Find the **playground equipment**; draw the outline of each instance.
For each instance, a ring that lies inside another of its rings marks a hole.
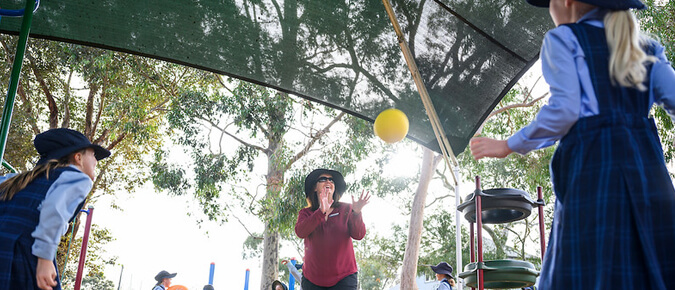
[[[538,186],[538,200],[533,202],[528,193],[521,190],[504,188],[481,190],[480,177],[476,176],[476,188],[458,208],[470,223],[470,253],[471,261],[458,276],[464,279],[466,285],[480,290],[487,289],[503,289],[522,288],[534,285],[539,274],[532,263],[526,261],[512,260],[483,260],[482,223],[494,224],[507,223],[528,218],[534,205],[539,206],[539,214],[541,253],[543,259],[545,244],[545,238],[543,228],[543,200],[542,189]],[[474,247],[475,241],[473,236],[477,236],[477,253]],[[476,226],[476,234],[474,234],[474,222]]]
[[[210,264],[209,276],[208,283],[209,285],[213,285],[214,272],[215,268],[215,263],[213,262],[211,263]]]
[[[87,210],[82,210],[82,212],[87,213],[87,217],[83,239],[80,254],[79,262],[76,276],[74,290],[80,290],[85,260],[86,260],[86,255],[87,249],[90,230],[91,226],[94,207],[90,205]]]
[[[246,269],[245,274],[245,281],[244,290],[248,290],[249,286],[250,269]]]
[[[409,121],[406,115],[400,110],[392,108],[382,111],[376,118],[373,126],[375,135],[379,136],[384,141],[388,143],[395,143],[400,141],[407,135],[409,128]]]
[[[294,290],[295,286],[295,278],[290,272],[289,274],[289,290]],[[293,257],[294,258],[291,258],[290,262],[294,268],[297,263],[297,260]],[[302,281],[297,281],[300,282]]]

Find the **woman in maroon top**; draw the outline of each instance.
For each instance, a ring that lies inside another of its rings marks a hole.
[[[367,193],[362,193],[356,202],[352,196],[352,204],[343,203],[338,201],[347,188],[341,172],[325,169],[315,169],[305,179],[305,194],[309,206],[300,211],[295,228],[295,232],[299,237],[304,239],[305,251],[301,286],[303,290],[324,289],[357,289],[357,267],[353,248],[352,239],[360,240],[365,236],[366,232],[361,213],[362,208],[367,204],[370,197]]]

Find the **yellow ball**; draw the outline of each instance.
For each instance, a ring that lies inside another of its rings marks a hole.
[[[374,124],[374,131],[377,136],[387,143],[395,143],[405,138],[409,129],[409,122],[407,116],[402,111],[392,108],[383,111],[376,117]]]

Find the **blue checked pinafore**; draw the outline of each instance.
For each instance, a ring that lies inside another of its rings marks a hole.
[[[25,290],[38,289],[36,282],[37,257],[32,254],[31,249],[35,239],[30,235],[35,229],[39,221],[40,212],[38,208],[44,199],[49,189],[56,179],[65,171],[77,171],[69,167],[60,167],[51,171],[47,180],[44,175],[35,179],[23,189],[15,194],[10,201],[0,201],[0,290],[15,290],[20,289]],[[57,278],[58,285],[53,290],[61,289],[60,278]],[[82,202],[76,213],[82,208]]]
[[[600,110],[599,115],[580,119],[560,142],[551,163],[552,178],[556,199],[553,224],[538,289],[675,289],[675,190],[666,168],[661,145],[653,119],[648,117],[650,106],[648,93],[611,85],[608,69],[609,54],[603,28],[582,24],[569,24],[584,51]]]

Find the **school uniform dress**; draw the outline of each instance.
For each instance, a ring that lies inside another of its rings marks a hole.
[[[0,201],[0,290],[37,289],[36,279],[37,257],[54,261],[60,239],[67,230],[67,224],[81,208],[87,195],[93,186],[91,178],[73,166],[55,168],[49,174],[49,179],[44,176],[38,177],[20,191],[9,201]],[[11,174],[0,178],[1,183],[15,174]],[[60,289],[60,278],[57,278],[59,285],[53,289]]]
[[[609,55],[602,20],[608,10],[594,9],[574,24],[560,26],[548,32],[544,40],[541,55],[543,73],[552,90],[549,104],[543,107],[535,120],[508,140],[511,149],[522,154],[534,149],[552,145],[557,140],[561,140],[550,165],[556,199],[553,223],[539,283],[539,289],[675,289],[675,247],[671,246],[675,238],[675,190],[665,165],[662,148],[653,119],[648,117],[652,104],[659,104],[675,119],[675,73],[665,57],[662,46],[652,41],[645,50],[658,58],[658,62],[649,66],[649,78],[645,84],[649,89],[645,92],[611,85],[608,67]]]
[[[360,240],[366,235],[366,229],[361,214],[353,213],[351,204],[338,202],[326,220],[324,214],[318,209],[313,211],[309,208],[302,209],[299,213],[295,231],[299,238],[304,238],[305,251],[303,269],[303,278],[320,287],[331,287],[352,274],[355,279],[350,279],[355,290],[357,280],[355,275],[358,271],[354,253],[352,239]],[[309,289],[303,282],[302,289]]]
[[[447,278],[445,278],[439,283],[439,287],[438,285],[437,290],[453,290],[453,289],[449,282]]]

